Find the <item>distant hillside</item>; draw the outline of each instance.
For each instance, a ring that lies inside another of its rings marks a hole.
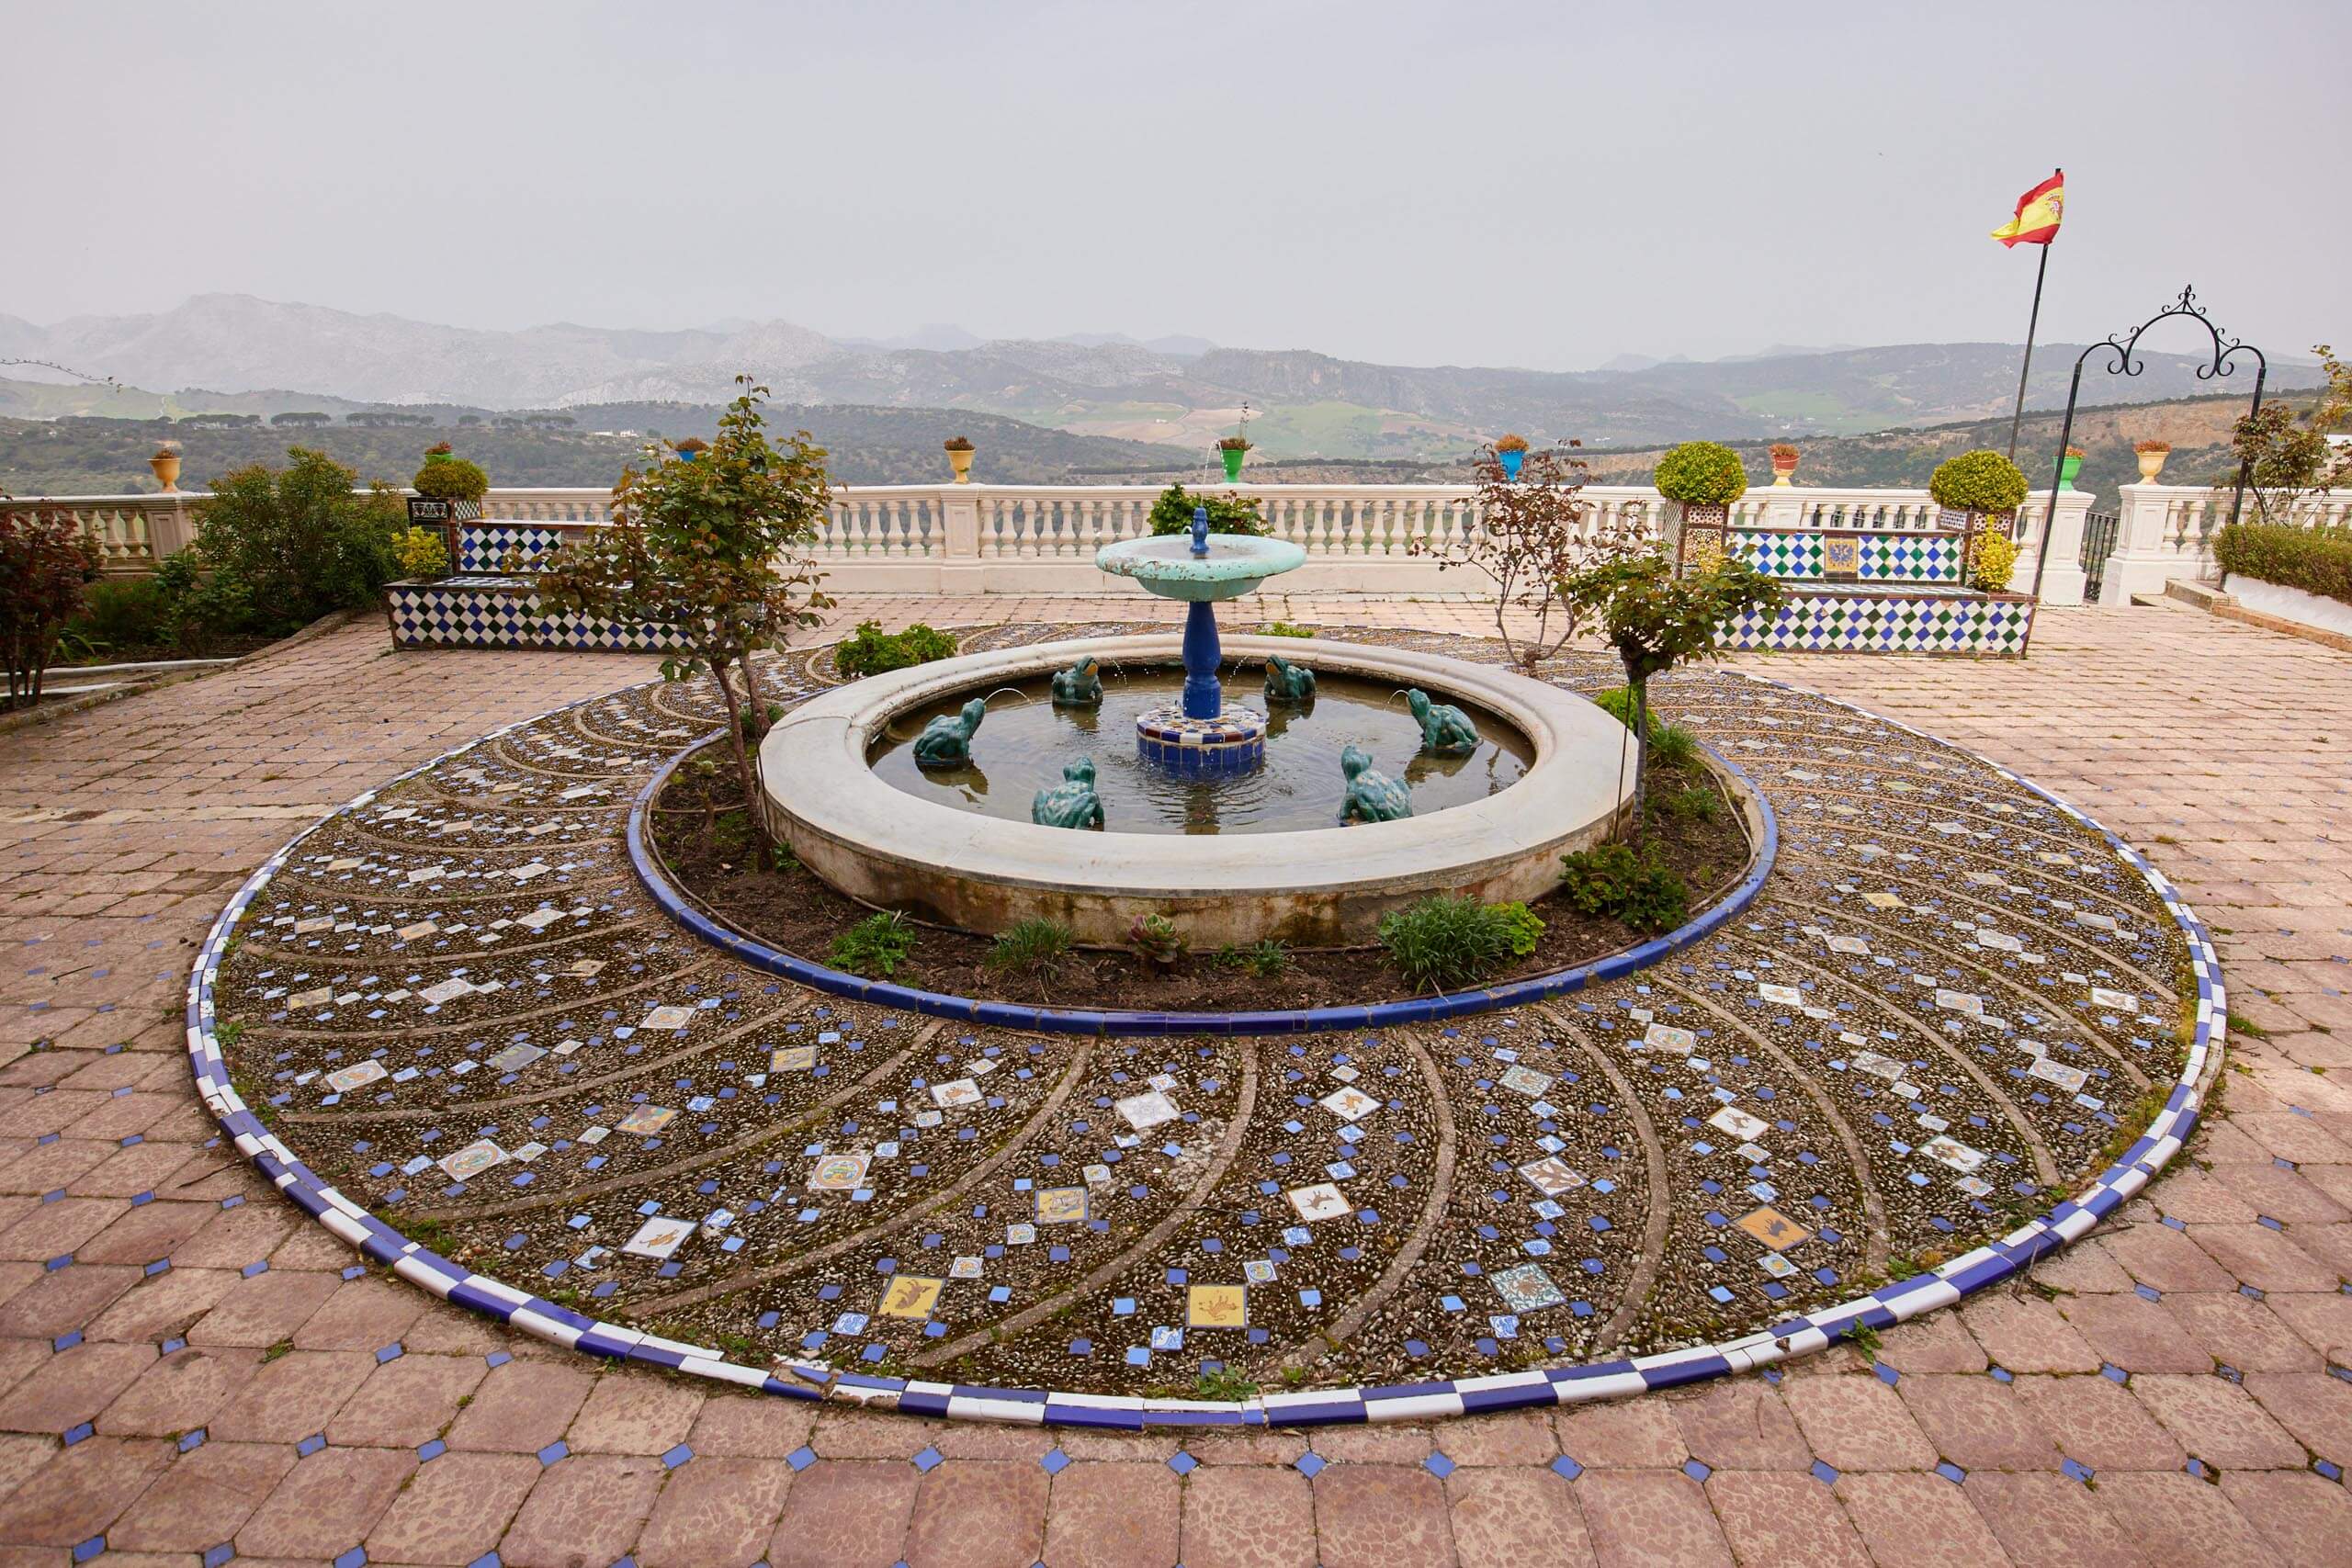
[[[0,356],[47,359],[144,388],[206,386],[269,398],[268,388],[311,388],[344,400],[408,405],[467,404],[500,410],[653,401],[721,403],[739,371],[753,373],[788,402],[971,411],[1111,439],[1174,445],[1201,455],[1250,407],[1250,434],[1265,457],[1451,459],[1509,430],[1540,440],[1627,446],[1703,436],[1727,440],[1844,434],[1999,415],[2014,397],[2018,345],[1979,343],[1778,350],[1710,363],[1622,356],[1608,369],[1584,372],[1376,365],[1305,350],[1253,351],[1179,339],[1140,344],[1111,333],[983,343],[945,326],[881,344],[836,341],[787,321],[730,322],[702,329],[645,331],[563,324],[488,333],[229,295],[205,295],[158,315],[79,318],[48,327],[0,315]],[[2157,401],[2199,391],[2188,355],[2147,354],[2144,375],[2093,392]],[[2029,404],[2061,404],[2079,345],[2046,344],[2037,353]],[[2271,361],[2273,387],[2314,386],[2318,373],[2283,343]],[[33,414],[64,412],[54,393]]]
[[[0,491],[18,495],[150,492],[159,489],[145,460],[166,435],[182,443],[184,488],[206,489],[216,475],[254,461],[281,464],[289,445],[324,450],[366,479],[404,484],[420,464],[424,448],[444,438],[487,468],[494,485],[609,486],[656,431],[672,439],[715,433],[717,408],[640,404],[595,406],[566,411],[579,424],[572,430],[502,430],[484,423],[458,427],[457,412],[441,410],[433,427],[203,430],[155,421],[82,418],[45,422],[0,417]],[[1141,443],[1079,435],[986,414],[881,408],[775,406],[771,424],[786,432],[804,425],[828,452],[829,468],[836,482],[854,484],[946,481],[950,474],[942,442],[964,434],[978,445],[975,477],[1005,482],[1066,482],[1091,468],[1185,468],[1192,456]]]

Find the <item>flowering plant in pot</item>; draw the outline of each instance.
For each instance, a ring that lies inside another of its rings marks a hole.
[[[1791,486],[1793,474],[1799,464],[1801,455],[1799,447],[1788,443],[1774,443],[1768,448],[1775,478],[1775,488]]]
[[[1931,497],[1946,514],[1944,526],[1972,529],[1977,519],[2009,519],[2029,491],[2023,470],[2001,453],[1988,448],[1968,451],[1943,461],[1931,474],[1928,488]]]
[[[1507,480],[1516,481],[1520,474],[1529,445],[1525,438],[1514,433],[1508,433],[1494,442],[1494,451]]]
[[[1246,454],[1253,446],[1244,436],[1237,434],[1222,438],[1216,444],[1228,482],[1238,481]]]
[[[2073,482],[2079,471],[2086,454],[2084,448],[2069,446],[2064,450],[2061,465],[2059,489],[2072,491],[2075,488]]]
[[[163,490],[167,492],[175,491],[182,461],[180,454],[179,442],[166,440],[159,444],[148,462]]]
[[[2155,483],[2172,449],[2170,444],[2163,440],[2151,438],[2135,442],[2133,447],[2142,483]]]
[[[975,444],[967,437],[958,435],[947,439],[943,446],[948,457],[956,484],[966,484],[969,482],[974,453],[976,449]]]
[[[709,444],[699,437],[690,436],[674,444],[673,449],[682,461],[692,462],[702,453],[709,450]]]

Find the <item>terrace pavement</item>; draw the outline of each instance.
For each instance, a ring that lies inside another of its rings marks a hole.
[[[715,1393],[670,1376],[612,1370],[461,1312],[369,1269],[221,1147],[191,1090],[179,1012],[189,956],[236,884],[305,823],[378,781],[501,724],[651,676],[645,657],[391,652],[373,620],[194,681],[0,737],[0,1565],[74,1561],[581,1564],[1146,1565],[1578,1562],[2343,1562],[2352,1551],[2352,656],[2183,610],[2044,611],[2029,663],[1779,656],[1741,662],[1978,749],[2074,802],[2146,850],[2216,931],[2235,1018],[2221,1101],[2183,1162],[2107,1226],[2011,1288],[1886,1333],[1877,1366],[1848,1348],[1756,1375],[1602,1405],[1415,1426],[1174,1438],[952,1425]],[[854,600],[835,621],[1138,617],[1166,611],[1142,600]],[[1478,633],[1491,623],[1469,603],[1265,597],[1228,614]]]

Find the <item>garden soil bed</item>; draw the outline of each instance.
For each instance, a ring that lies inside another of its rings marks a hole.
[[[1261,977],[1211,952],[1193,952],[1166,972],[1155,971],[1125,949],[1079,949],[1035,974],[1001,971],[985,965],[993,938],[919,923],[916,948],[884,979],[949,995],[1078,1009],[1159,1011],[1282,1010],[1371,1004],[1405,998],[1408,990],[1383,948],[1295,949],[1283,974]],[[653,844],[674,880],[710,914],[744,934],[816,964],[825,964],[836,938],[875,911],[838,892],[795,862],[769,873],[754,870],[751,833],[734,769],[723,762],[706,768],[698,757],[677,768],[652,808]],[[1703,767],[1694,762],[1687,773],[1653,766],[1647,792],[1649,837],[1660,858],[1690,886],[1691,917],[1723,898],[1746,871],[1750,848],[1736,808]],[[1487,986],[1547,974],[1598,959],[1647,939],[1613,918],[1586,916],[1555,895],[1531,905],[1546,923],[1535,953],[1486,977]],[[1657,801],[1701,784],[1717,799],[1712,819],[1656,809]]]

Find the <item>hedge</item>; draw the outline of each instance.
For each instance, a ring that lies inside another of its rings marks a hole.
[[[2308,528],[2279,525],[2237,522],[2225,526],[2215,537],[2213,547],[2217,562],[2224,571],[2297,589],[2352,604],[2352,527]]]

